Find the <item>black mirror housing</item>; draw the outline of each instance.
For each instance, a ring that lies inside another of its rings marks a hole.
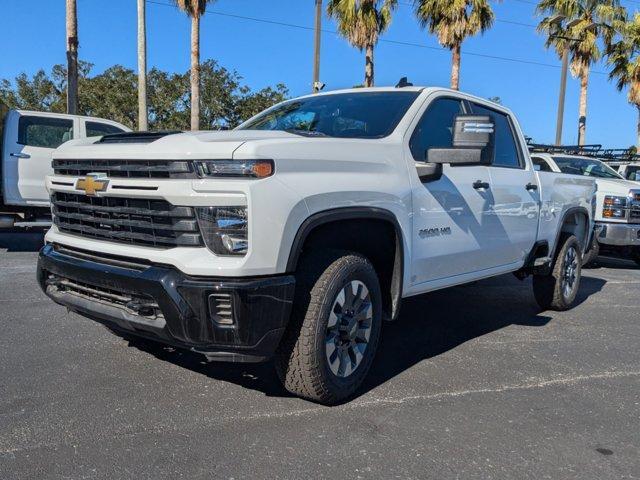
[[[491,159],[494,141],[494,124],[492,118],[487,115],[458,115],[455,119],[453,127],[453,148],[431,149],[427,150],[427,162],[439,164],[447,163],[454,164],[474,164],[491,163],[486,159]]]

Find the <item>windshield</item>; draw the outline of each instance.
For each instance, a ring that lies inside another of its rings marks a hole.
[[[553,157],[561,172],[568,174],[581,175],[602,178],[608,178],[621,179],[624,178],[614,170],[599,160],[593,159],[570,157]]]
[[[414,91],[400,91],[396,92],[369,92],[319,95],[290,101],[267,110],[254,119],[238,128],[244,130],[282,130],[301,135],[318,137],[323,136],[345,138],[379,138],[389,135],[394,129],[419,94]]]

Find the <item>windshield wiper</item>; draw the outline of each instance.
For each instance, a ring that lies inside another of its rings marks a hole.
[[[327,137],[328,135],[322,132],[318,131],[312,131],[300,129],[284,129],[285,132],[308,137]]]

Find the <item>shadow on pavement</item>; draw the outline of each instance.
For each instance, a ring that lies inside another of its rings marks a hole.
[[[586,267],[583,268],[587,271],[592,270],[596,270],[600,268],[611,268],[621,270],[640,270],[640,265],[631,260],[617,256],[606,256],[600,255]]]
[[[8,230],[0,232],[0,249],[5,249],[9,252],[37,252],[44,244],[44,236],[46,232],[45,230],[24,231],[14,230]]]
[[[357,393],[356,397],[382,384],[418,363],[453,349],[465,342],[511,325],[518,325],[530,327],[543,327],[551,320],[550,316],[540,312],[533,298],[530,280],[521,282],[508,275],[471,284],[438,291],[405,300],[399,320],[384,325],[377,356],[363,385]],[[167,361],[217,380],[222,380],[262,392],[269,396],[291,396],[281,385],[272,364],[240,364],[208,363],[201,355],[162,346],[150,341],[126,338],[131,346],[151,354],[163,361]],[[583,276],[580,291],[576,300],[577,306],[602,289],[606,281],[597,277]]]

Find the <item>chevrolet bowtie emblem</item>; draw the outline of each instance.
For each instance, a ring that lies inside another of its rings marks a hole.
[[[79,179],[76,183],[76,189],[85,191],[86,195],[90,196],[94,196],[98,192],[102,192],[106,190],[109,182],[105,174],[95,173],[97,174],[91,173],[84,178]]]

